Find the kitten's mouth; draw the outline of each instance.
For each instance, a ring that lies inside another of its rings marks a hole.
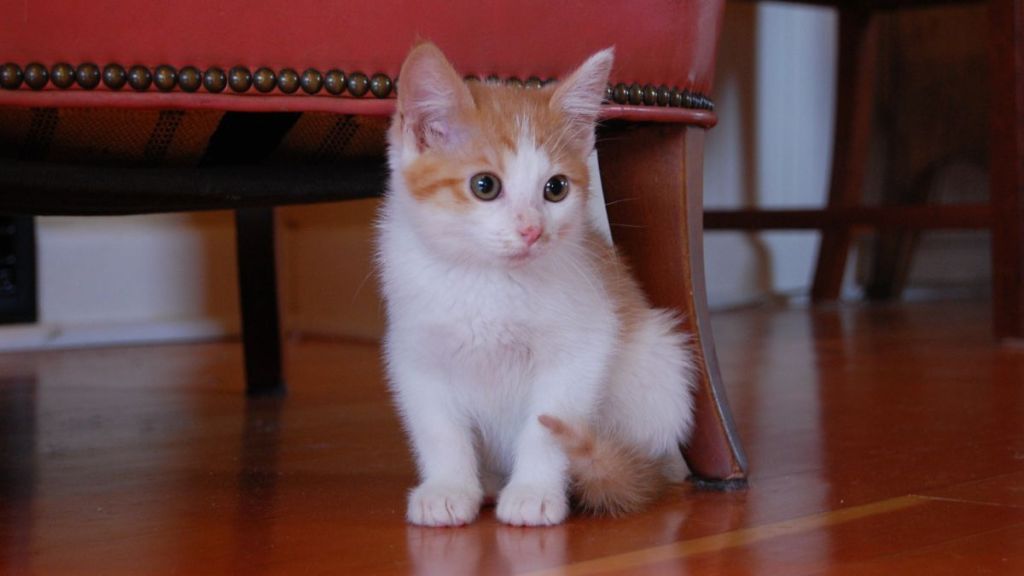
[[[514,253],[507,258],[514,263],[519,263],[524,262],[531,258],[531,254],[529,250],[525,250],[525,251]]]
[[[511,263],[515,265],[524,263],[532,259],[536,254],[536,250],[533,250],[528,247],[513,253],[507,256],[507,260]]]

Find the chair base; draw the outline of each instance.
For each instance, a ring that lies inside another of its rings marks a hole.
[[[687,480],[698,490],[708,492],[734,492],[745,491],[750,487],[747,478],[737,478],[721,480],[722,479],[709,479],[696,476],[692,476]]]
[[[695,428],[684,454],[693,474],[709,482],[727,482],[739,486],[746,477],[747,465],[730,413],[717,362],[706,301],[703,256],[702,158],[704,130],[682,125],[633,125],[608,124],[598,136],[598,152],[610,226],[615,242],[629,261],[653,305],[681,312],[697,356],[699,377],[695,395]]]

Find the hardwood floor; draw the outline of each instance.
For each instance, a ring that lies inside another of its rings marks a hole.
[[[506,574],[1024,574],[1024,349],[997,348],[991,343],[986,303],[938,303],[882,307],[844,306],[810,309],[757,309],[719,314],[713,320],[723,372],[752,471],[748,492],[709,493],[676,486],[648,512],[620,520],[581,518],[551,529],[520,529],[497,525],[490,509],[471,528],[423,529],[404,525],[404,495],[415,479],[406,446],[382,382],[376,346],[312,341],[288,344],[289,398],[248,402],[242,396],[240,345],[224,343],[0,355],[0,573],[5,574]]]

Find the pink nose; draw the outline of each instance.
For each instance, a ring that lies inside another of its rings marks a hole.
[[[518,232],[528,246],[532,246],[539,239],[543,232],[543,230],[540,226],[532,225],[527,226],[522,226],[518,228]]]

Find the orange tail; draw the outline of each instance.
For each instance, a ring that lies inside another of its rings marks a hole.
[[[665,482],[657,461],[647,458],[626,446],[604,438],[599,438],[588,429],[573,426],[558,418],[547,415],[540,415],[539,420],[561,444],[569,459],[571,476],[573,481],[573,495],[585,511],[601,515],[620,516],[641,510],[655,497]]]

